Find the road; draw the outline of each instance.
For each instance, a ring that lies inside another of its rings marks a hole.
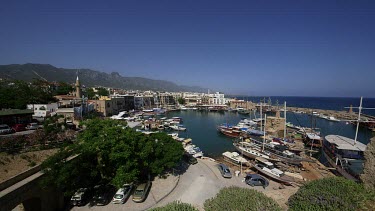
[[[272,181],[270,181],[270,185],[265,189],[262,187],[250,187],[243,182],[243,175],[238,177],[234,176],[230,179],[223,178],[220,173],[217,167],[217,163],[208,159],[197,159],[199,160],[197,164],[189,166],[185,172],[181,172],[180,177],[169,176],[167,179],[158,179],[154,182],[148,197],[144,203],[135,203],[130,199],[124,204],[111,204],[101,207],[94,206],[90,207],[87,205],[83,207],[75,207],[71,210],[145,210],[150,208],[163,206],[174,201],[179,201],[191,204],[203,211],[204,201],[213,197],[224,187],[235,186],[258,190],[273,198],[286,208],[285,203],[288,197],[298,189],[291,187],[286,187],[286,189],[279,189],[279,184]]]

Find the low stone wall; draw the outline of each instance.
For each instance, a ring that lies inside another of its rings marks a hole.
[[[37,165],[37,166],[31,168],[17,175],[12,177],[9,179],[0,183],[0,191],[1,191],[17,183],[34,174],[40,171],[41,171],[41,165]]]

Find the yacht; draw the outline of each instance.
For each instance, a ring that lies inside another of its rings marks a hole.
[[[246,159],[241,156],[236,152],[230,152],[229,151],[222,153],[223,156],[225,161],[227,161],[234,164],[241,164],[245,166],[250,166],[250,163]]]

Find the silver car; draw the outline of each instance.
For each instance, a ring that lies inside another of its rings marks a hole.
[[[218,163],[218,168],[221,173],[221,175],[225,178],[232,178],[232,175],[228,167],[224,164],[220,163],[219,165]]]

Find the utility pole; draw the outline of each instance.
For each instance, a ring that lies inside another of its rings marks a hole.
[[[286,110],[286,101],[284,101],[284,120],[285,118],[284,123],[284,143],[286,139],[286,125],[287,121]]]

